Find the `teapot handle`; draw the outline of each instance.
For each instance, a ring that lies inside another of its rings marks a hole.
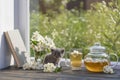
[[[115,64],[110,67],[114,67],[113,68],[118,64],[119,59],[117,55],[118,54],[110,54],[110,56],[115,56],[116,58],[117,63],[115,63]]]

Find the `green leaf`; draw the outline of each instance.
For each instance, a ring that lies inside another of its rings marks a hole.
[[[38,41],[33,41],[31,42],[35,45],[37,45]]]
[[[62,69],[62,67],[56,67],[55,71],[53,72],[60,72]]]

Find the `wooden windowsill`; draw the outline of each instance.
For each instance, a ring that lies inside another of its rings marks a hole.
[[[2,70],[0,70],[0,80],[119,80],[120,78],[120,61],[117,66],[114,68],[114,72],[113,74],[109,74],[103,73],[104,72],[98,73],[90,72],[83,66],[81,70],[77,71],[70,70],[72,69],[69,67],[62,67],[62,71],[57,73],[46,73],[42,71],[44,70],[27,70],[19,69],[14,67],[10,67],[6,69]],[[114,64],[117,62],[112,62],[112,64]]]
[[[83,66],[82,69],[78,71],[72,71],[70,67],[69,68],[67,67],[63,67],[61,72],[55,73],[45,73],[41,70],[29,70],[17,69],[13,67],[10,67],[6,69],[0,71],[0,80],[119,80],[120,78],[120,69],[114,69],[115,73],[111,74],[107,74],[100,72],[102,73],[95,73],[87,71]]]

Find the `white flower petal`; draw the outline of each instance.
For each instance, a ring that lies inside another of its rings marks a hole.
[[[112,73],[110,74],[114,73],[113,69],[111,68],[113,67],[111,67],[107,65],[108,66],[104,66],[103,71],[105,73]]]

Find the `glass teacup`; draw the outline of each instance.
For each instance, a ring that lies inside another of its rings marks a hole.
[[[82,53],[76,50],[72,51],[74,52],[71,52],[69,56],[70,56],[71,69],[74,70],[81,70],[82,60]]]

